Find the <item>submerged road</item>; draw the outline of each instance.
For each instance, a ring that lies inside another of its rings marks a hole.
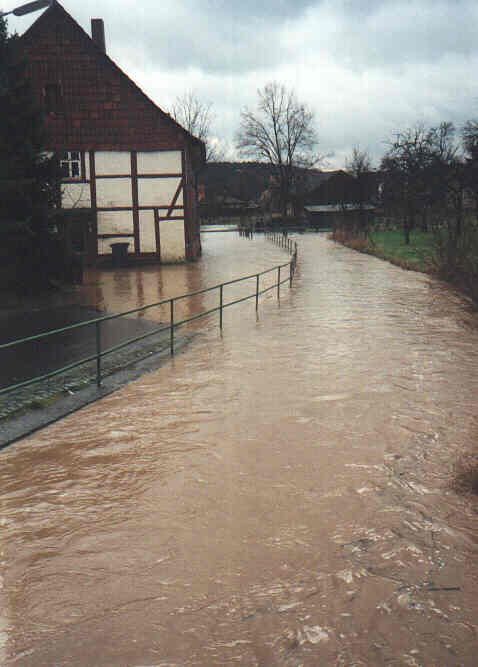
[[[478,624],[477,503],[452,489],[454,465],[477,442],[478,330],[460,297],[424,275],[406,271],[339,246],[320,235],[299,236],[299,266],[293,289],[283,288],[280,308],[272,295],[262,300],[257,321],[252,301],[226,310],[222,337],[213,321],[202,326],[194,344],[175,359],[113,394],[1,452],[0,664],[6,667],[86,666],[113,667],[246,665],[251,666],[477,665]],[[204,239],[204,260],[184,273],[195,289],[278,263],[284,255],[261,238],[246,242],[229,233]]]

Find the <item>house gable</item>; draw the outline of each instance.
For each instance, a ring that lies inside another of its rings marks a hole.
[[[60,4],[56,3],[46,10],[20,39],[20,47],[27,64],[27,74],[37,98],[45,111],[45,122],[48,138],[48,148],[52,150],[70,149],[87,150],[183,150],[188,143],[195,152],[202,151],[202,142],[193,137],[151,101],[141,90],[93,41]]]
[[[151,101],[143,92],[104,52],[104,40],[94,41],[58,3],[54,2],[19,40],[19,55],[25,62],[27,76],[42,108],[46,133],[45,150],[57,152],[64,179],[62,186],[62,208],[89,208],[91,213],[86,242],[89,262],[108,261],[118,243],[128,247],[128,253],[138,259],[172,261],[197,258],[201,251],[196,190],[196,171],[203,163],[206,154],[203,142],[194,137]],[[102,21],[95,18],[93,26],[102,38]]]

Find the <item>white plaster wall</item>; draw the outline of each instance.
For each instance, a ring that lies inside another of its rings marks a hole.
[[[98,234],[129,233],[133,234],[133,216],[131,211],[109,211],[107,212],[98,212]]]
[[[114,179],[96,179],[96,188],[97,206],[100,207],[132,206],[132,193],[131,178],[118,178]]]
[[[97,175],[105,174],[106,175],[112,175],[131,174],[131,157],[129,151],[99,151],[95,153],[95,170]]]
[[[138,198],[140,206],[169,206],[174,197],[175,193],[180,182],[180,178],[168,178],[146,179],[140,178],[138,181]],[[183,205],[183,194],[181,190],[175,205]]]
[[[139,211],[139,228],[140,248],[140,252],[156,252],[156,239],[154,225],[154,214],[152,210],[146,211]]]
[[[184,224],[184,220],[175,220],[173,221],[160,221],[160,228],[161,250],[161,263],[168,263],[181,262],[185,260],[185,247]]]
[[[180,178],[138,178],[138,202],[140,206],[169,206],[180,182]],[[97,178],[96,185],[97,207],[132,206],[132,177],[110,179],[106,178]],[[182,151],[156,151],[154,152],[139,152],[137,156],[138,174],[155,174],[182,173]],[[164,221],[160,223],[161,247],[161,261],[166,263],[185,261],[184,219],[175,221]],[[94,154],[96,175],[120,175],[131,174],[131,159],[129,151],[99,151]],[[98,212],[98,234],[113,234],[122,233],[133,234],[133,220],[132,211]],[[156,252],[156,244],[153,211],[139,211],[140,252]],[[91,206],[89,184],[76,184],[66,184],[65,200],[81,203],[63,205]],[[134,237],[125,238],[98,239],[98,254],[111,254],[111,243],[121,241],[130,242],[129,252],[134,252]],[[181,191],[175,205],[183,206],[183,195]],[[89,175],[89,156],[85,155],[87,162],[87,175]],[[165,214],[164,208],[159,214]],[[172,215],[182,214],[176,211]]]
[[[98,212],[98,234],[110,234],[123,233],[134,234],[132,211],[115,211],[113,212]],[[111,254],[111,249],[110,244],[118,241],[130,243],[128,252],[134,252],[134,236],[127,238],[122,237],[105,239],[98,239],[98,254]]]
[[[137,157],[137,164],[138,174],[175,173],[182,173],[182,155],[181,151],[154,151],[152,152],[138,152]]]
[[[91,206],[90,185],[89,183],[82,183],[63,183],[61,187],[62,193],[62,207],[66,209],[77,208],[87,208]]]

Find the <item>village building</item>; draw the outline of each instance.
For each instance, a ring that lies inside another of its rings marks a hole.
[[[342,225],[346,225],[351,228],[359,228],[362,223],[368,226],[373,222],[376,208],[373,204],[365,204],[344,203],[340,204],[305,205],[304,208],[310,226],[316,229],[330,229]]]
[[[189,133],[164,112],[106,55],[103,19],[92,19],[92,34],[91,38],[57,1],[52,4],[18,40],[26,65],[26,73],[38,101],[43,109],[46,129],[46,150],[57,154],[63,174],[62,207],[85,214],[87,221],[84,227],[86,257],[90,264],[111,261],[112,248],[128,252],[128,259],[173,262],[196,259],[201,253],[199,216],[197,198],[197,172],[205,162],[204,143]]]
[[[360,183],[353,175],[342,170],[325,173],[322,183],[307,195],[304,210],[309,224],[315,229],[329,229],[344,225],[348,229],[368,227],[374,221],[375,217],[379,180],[379,174],[375,172],[367,172]]]

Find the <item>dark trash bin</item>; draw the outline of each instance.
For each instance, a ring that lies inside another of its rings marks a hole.
[[[114,266],[125,266],[128,262],[128,252],[129,242],[119,242],[110,244],[112,251],[112,260]]]

